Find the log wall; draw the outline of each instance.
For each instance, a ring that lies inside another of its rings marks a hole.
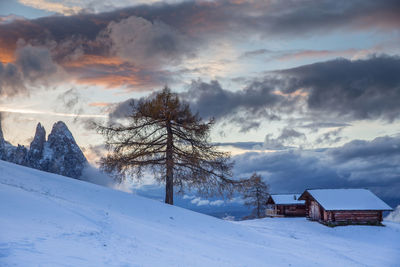
[[[380,211],[363,211],[357,210],[355,211],[331,211],[332,216],[329,218],[327,218],[327,221],[341,222],[345,222],[366,223],[374,223],[381,222],[382,220],[382,212]]]
[[[347,210],[331,211],[327,211],[316,201],[306,192],[303,198],[305,201],[305,209],[306,217],[311,220],[316,220],[326,224],[340,225],[345,224],[380,224],[382,221],[382,211],[372,210]]]
[[[277,205],[278,214],[290,217],[302,217],[306,215],[305,205],[298,205],[295,204],[291,205]]]

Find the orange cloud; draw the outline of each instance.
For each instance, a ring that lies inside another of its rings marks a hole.
[[[301,88],[291,93],[285,93],[281,91],[278,90],[273,92],[275,95],[279,95],[287,97],[295,98],[296,97],[304,97],[302,98],[308,97],[309,93],[305,91]]]
[[[90,66],[94,67],[97,65],[120,65],[124,63],[125,62],[121,59],[117,57],[109,57],[98,55],[84,55],[82,56],[76,60],[62,63],[62,66],[68,68],[75,68],[90,67]]]
[[[103,86],[109,89],[117,88],[121,87],[131,89],[145,90],[164,82],[160,81],[161,78],[169,74],[163,71],[158,71],[156,72],[139,68],[130,63],[126,62],[122,59],[117,57],[109,57],[98,55],[85,55],[75,60],[61,63],[65,70],[75,78],[77,83]]]
[[[134,87],[142,87],[146,84],[151,84],[151,80],[138,76],[133,73],[125,76],[119,74],[107,73],[101,76],[91,77],[84,77],[78,78],[77,83],[84,84],[96,85],[100,85],[110,89],[126,86],[131,88]]]
[[[14,52],[15,54],[16,44],[11,43],[7,40],[3,38],[0,38],[0,62],[4,64],[13,62],[14,60],[15,62],[15,57]],[[1,36],[1,32],[0,30],[0,34]]]
[[[11,54],[7,51],[5,51],[0,48],[0,62],[4,64],[13,62],[15,59],[15,58],[14,54]]]

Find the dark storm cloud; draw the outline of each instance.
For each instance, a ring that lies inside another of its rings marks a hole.
[[[356,140],[337,148],[313,150],[288,150],[269,153],[261,153],[251,152],[233,157],[236,163],[234,173],[239,177],[246,177],[255,171],[261,173],[270,185],[272,192],[282,193],[293,192],[301,192],[307,188],[369,188],[382,197],[400,204],[400,168],[400,137],[381,137],[370,141],[364,141]]]
[[[283,96],[275,94],[276,82],[272,80],[267,83],[262,83],[254,82],[249,86],[240,91],[234,92],[224,89],[221,86],[217,81],[212,81],[208,83],[198,80],[192,82],[187,92],[181,94],[182,98],[189,103],[194,111],[198,111],[201,116],[205,118],[212,117],[219,119],[224,118],[241,125],[243,131],[258,127],[260,124],[253,119],[262,117],[268,120],[279,120],[280,118],[276,113],[280,108],[276,104],[288,101]]]
[[[316,143],[319,145],[323,144],[326,145],[331,145],[336,143],[342,140],[343,136],[342,138],[340,135],[344,128],[342,127],[340,128],[326,132],[321,135],[316,139]]]
[[[48,75],[56,74],[57,70],[57,66],[52,60],[50,52],[47,48],[43,47],[34,47],[30,45],[26,45],[16,50],[16,60],[15,64],[17,65],[22,73],[23,77],[31,81],[35,81],[38,79],[42,79]]]
[[[102,36],[109,36],[112,44],[112,52],[120,57],[131,61],[140,66],[144,66],[157,67],[158,65],[175,64],[180,62],[183,56],[189,56],[194,53],[194,49],[197,45],[187,37],[168,25],[160,21],[156,21],[152,22],[136,16],[132,16],[117,23],[111,22],[106,29]]]
[[[400,19],[398,15],[400,11],[400,4],[396,0],[382,1],[277,1],[272,2],[254,1],[224,1],[186,1],[174,4],[165,4],[143,5],[107,12],[95,14],[81,14],[70,16],[54,16],[30,20],[18,20],[8,24],[0,25],[0,35],[4,38],[2,46],[14,46],[18,39],[35,42],[47,42],[52,40],[59,44],[69,40],[73,40],[69,47],[73,50],[78,48],[83,49],[85,53],[99,53],[106,48],[98,42],[98,37],[112,22],[117,24],[128,18],[141,18],[154,26],[160,23],[169,34],[158,37],[164,49],[180,49],[181,45],[174,47],[181,34],[185,36],[198,37],[197,41],[210,35],[214,38],[222,33],[232,33],[236,35],[240,32],[253,33],[264,35],[294,35],[312,33],[316,31],[325,32],[341,28],[356,28],[381,27],[397,30],[400,25]],[[171,35],[171,29],[176,32]]]
[[[343,127],[351,126],[350,122],[356,120],[384,119],[390,122],[399,118],[400,114],[400,71],[400,58],[396,56],[387,56],[383,55],[355,61],[344,59],[339,59],[302,66],[296,68],[271,72],[261,79],[249,81],[247,86],[238,91],[231,91],[223,88],[218,81],[205,82],[200,80],[193,81],[185,92],[179,93],[183,100],[189,103],[194,112],[198,112],[204,118],[213,117],[218,120],[232,122],[240,126],[240,131],[244,132],[259,127],[262,121],[281,120],[282,116],[288,116],[301,113],[302,117],[295,127],[308,128],[316,131],[320,128],[337,128],[319,137],[318,142],[332,144],[341,140],[340,133]],[[270,136],[267,139],[271,147],[277,147],[282,142]],[[125,102],[116,108],[116,114],[123,114],[122,110],[128,108]],[[341,121],[337,121],[339,117]]]
[[[345,59],[339,59],[302,66],[296,68],[275,72],[282,74],[284,79],[289,81],[288,85],[281,90],[287,93],[292,93],[298,90],[302,90],[308,93],[307,102],[307,106],[310,111],[329,113],[333,113],[342,117],[348,120],[359,119],[375,119],[382,118],[390,121],[399,118],[400,110],[400,69],[400,57],[396,56],[383,56],[376,56],[363,60],[357,60],[353,61]],[[265,82],[268,83],[268,77]]]
[[[352,120],[382,119],[392,121],[400,117],[400,57],[382,55],[372,57],[362,60],[355,60],[339,59],[302,66],[295,68],[268,73],[263,79],[254,80],[242,90],[234,92],[222,88],[217,81],[206,83],[202,81],[193,81],[187,93],[183,95],[195,110],[205,117],[225,118],[234,117],[234,121],[242,125],[244,129],[251,129],[247,124],[259,122],[265,120],[279,119],[283,114],[289,115],[293,112],[302,113],[308,116],[312,120],[326,118],[326,122],[320,122],[306,123],[304,127],[322,128],[331,127],[347,127]],[[339,136],[332,132],[320,141],[333,142],[338,141]],[[328,121],[340,117],[342,122],[330,122]],[[276,93],[279,91],[284,94]]]
[[[268,85],[263,83],[254,83],[242,91],[234,92],[222,88],[218,81],[213,81],[207,83],[200,80],[193,81],[186,92],[179,93],[182,100],[190,105],[193,112],[198,112],[202,118],[207,119],[212,117],[219,121],[227,120],[240,126],[240,131],[245,132],[251,129],[257,128],[261,124],[257,121],[261,117],[266,120],[279,120],[280,118],[275,114],[283,109],[290,106],[287,102],[292,100],[285,99],[283,96],[274,94],[274,85],[272,81]],[[117,104],[109,115],[110,118],[121,118],[129,114],[131,108],[130,103],[136,99],[129,99]],[[287,103],[284,107],[276,106],[280,103]]]
[[[135,99],[128,99],[128,100],[121,102],[113,106],[111,111],[109,114],[109,118],[112,119],[117,119],[126,117],[130,115],[132,111],[132,104],[134,103]]]
[[[240,108],[250,109],[251,112],[256,111],[261,107],[264,107],[270,104],[274,104],[281,97],[271,93],[275,89],[268,84],[264,84],[256,88],[249,88],[243,91],[233,92],[222,88],[219,82],[214,80],[209,83],[198,80],[192,82],[187,92],[183,96],[191,105],[194,110],[199,112],[202,117],[211,117],[220,118],[225,116],[229,116]]]
[[[132,68],[123,70],[135,76],[135,81],[127,79],[127,75],[113,76],[111,71],[99,76],[100,83],[105,83],[110,87],[121,86],[114,80],[122,78],[122,83],[127,83],[131,86],[160,85],[168,76],[146,76],[145,72],[156,71],[168,65],[179,64],[186,59],[194,57],[198,51],[222,36],[235,38],[252,35],[261,36],[277,35],[292,38],[300,35],[330,32],[339,29],[350,30],[377,29],[398,30],[400,25],[400,4],[396,1],[272,1],[223,1],[185,1],[173,4],[160,3],[152,5],[142,5],[96,14],[83,13],[71,16],[53,16],[30,20],[16,20],[9,23],[0,25],[0,47],[3,51],[0,58],[10,60],[17,47],[18,40],[22,39],[33,46],[46,46],[51,52],[52,59],[60,65],[65,66],[72,62],[77,63],[86,61],[88,56],[97,56],[97,65],[111,66],[103,59],[117,56],[123,61],[116,65],[121,68],[124,62],[128,61],[141,69],[142,73]],[[85,73],[89,69],[81,67],[83,81],[95,82],[96,72]],[[257,55],[268,52],[267,50],[250,51],[246,56]],[[92,74],[89,80],[84,78]],[[74,64],[77,69],[79,64]]]
[[[360,60],[337,59],[268,73],[263,79],[254,80],[241,91],[234,92],[223,89],[217,81],[207,83],[200,81],[193,82],[187,94],[187,99],[195,110],[199,110],[202,116],[213,116],[217,118],[225,118],[235,115],[241,111],[246,111],[242,121],[248,123],[280,117],[284,114],[288,115],[295,111],[307,115],[308,120],[315,121],[324,118],[326,122],[319,122],[303,123],[303,127],[315,128],[338,127],[347,127],[352,120],[382,119],[392,121],[400,117],[400,57],[383,55]],[[338,141],[338,137],[333,132],[324,137],[319,141],[333,142]],[[339,117],[342,122],[328,122]],[[279,90],[282,94],[275,92]]]
[[[49,50],[44,47],[34,47],[30,45],[26,45],[16,50],[15,54],[16,58],[15,63],[10,63],[4,64],[0,62],[0,95],[12,96],[25,93],[28,93],[27,85],[35,87],[36,86],[45,85],[52,81],[59,73],[57,64],[53,62]]]
[[[380,137],[373,140],[374,141],[356,140],[352,141],[337,149],[331,149],[329,153],[335,158],[336,162],[342,163],[347,162],[353,160],[368,160],[370,161],[377,160],[380,158],[389,158],[395,156],[400,157],[400,137],[395,138],[389,137],[385,137]],[[396,162],[388,162],[388,164],[393,164]]]
[[[400,19],[397,14],[400,10],[400,5],[398,1],[363,1],[358,1],[282,1],[278,1],[274,3],[267,14],[263,14],[257,17],[254,20],[248,17],[244,19],[245,24],[247,22],[249,26],[261,28],[264,33],[269,34],[283,34],[302,35],[317,32],[321,33],[335,29],[344,29],[376,27],[396,29],[400,24]],[[264,5],[268,6],[269,2]]]
[[[290,146],[291,144],[296,143],[293,141],[297,141],[296,144],[300,140],[305,140],[306,138],[305,134],[294,129],[289,127],[285,127],[281,132],[275,139],[272,134],[268,134],[266,135],[262,149],[273,150],[281,150],[291,148]]]
[[[22,81],[21,73],[15,65],[10,63],[3,65],[0,61],[0,95],[6,95],[10,96],[15,95],[21,92],[25,91],[25,87]]]

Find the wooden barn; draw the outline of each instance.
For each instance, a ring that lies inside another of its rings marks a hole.
[[[306,217],[311,220],[315,220],[328,225],[367,224],[379,225],[382,221],[382,212],[391,210],[393,209],[370,191],[366,189],[316,189],[314,190],[307,190],[298,198],[305,201]]]
[[[276,217],[278,216],[287,217],[306,216],[305,207],[305,200],[298,200],[301,194],[274,194],[269,197],[267,201],[267,205],[266,214],[268,216]]]

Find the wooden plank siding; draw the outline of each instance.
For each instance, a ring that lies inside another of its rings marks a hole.
[[[267,201],[267,206],[266,215],[268,216],[289,217],[302,217],[306,216],[306,205],[304,204],[276,204],[272,198],[271,196]]]
[[[307,192],[305,192],[305,212],[307,219],[312,220],[318,221],[325,224],[332,225],[358,224],[380,224],[382,221],[382,211],[378,210],[326,210]]]
[[[278,215],[282,215],[290,217],[305,216],[305,205],[298,205],[292,204],[294,205],[276,205],[277,207]]]
[[[383,211],[363,211],[357,210],[355,211],[332,211],[330,212],[334,215],[328,221],[345,222],[349,221],[356,222],[366,222],[364,223],[372,222],[370,223],[377,222],[381,222],[382,212]]]

